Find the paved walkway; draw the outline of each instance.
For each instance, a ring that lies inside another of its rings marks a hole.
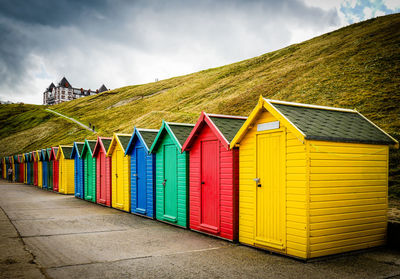
[[[141,217],[97,205],[68,196],[50,192],[22,184],[10,184],[0,179],[0,278],[118,278],[301,278],[400,278],[400,252],[382,248],[305,263],[296,260],[224,241]]]
[[[46,111],[50,112],[57,115],[70,120],[74,122],[80,126],[94,133],[98,133],[97,132],[92,130],[91,128],[75,119],[67,116],[55,111],[50,109],[46,109]]]

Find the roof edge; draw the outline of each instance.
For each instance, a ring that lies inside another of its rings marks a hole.
[[[356,113],[357,113],[366,120],[372,125],[375,127],[387,136],[394,141],[394,142],[393,146],[397,149],[399,149],[399,142],[397,140],[387,133],[382,129],[366,117],[362,114],[360,112],[356,111]]]
[[[264,98],[264,100],[268,102],[273,104],[274,103],[279,104],[292,106],[296,106],[310,108],[328,110],[332,110],[337,111],[348,112],[357,113],[357,111],[356,110],[340,108],[325,106],[315,105],[300,103],[284,101],[270,99]]]

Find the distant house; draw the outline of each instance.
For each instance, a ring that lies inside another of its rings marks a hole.
[[[76,88],[72,87],[72,86],[64,76],[56,87],[52,82],[43,94],[43,105],[52,105],[61,103],[87,96],[95,95],[108,90],[104,84],[98,89],[94,91],[90,89]]]

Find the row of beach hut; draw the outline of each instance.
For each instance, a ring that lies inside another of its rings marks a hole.
[[[249,117],[210,114],[202,112],[196,124],[162,122],[159,130],[135,128],[132,135],[115,133],[112,137],[99,137],[95,140],[74,143],[70,146],[62,145],[3,158],[1,170],[5,179],[8,167],[13,168],[14,180],[63,194],[73,194],[78,198],[229,240],[299,258],[306,259],[382,245],[386,239],[388,196],[388,168],[389,146],[399,147],[397,141],[355,110],[343,109],[270,100],[261,97]]]

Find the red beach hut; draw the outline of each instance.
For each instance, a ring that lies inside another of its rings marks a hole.
[[[24,167],[25,167],[24,162],[24,156],[22,155],[18,155],[19,169],[19,182],[24,183],[24,172],[25,174]]]
[[[96,199],[97,203],[107,206],[111,206],[111,157],[106,157],[106,154],[113,138],[98,137],[93,153],[93,158],[96,158]]]
[[[210,114],[202,112],[198,121],[181,149],[189,152],[189,197],[190,229],[214,235],[230,240],[237,240],[238,234],[238,149],[230,149],[230,143],[247,118],[245,117]]]
[[[59,190],[59,160],[57,160],[57,157],[58,147],[53,147],[51,148],[50,159],[50,163],[54,164],[53,165],[53,191],[58,192]]]

